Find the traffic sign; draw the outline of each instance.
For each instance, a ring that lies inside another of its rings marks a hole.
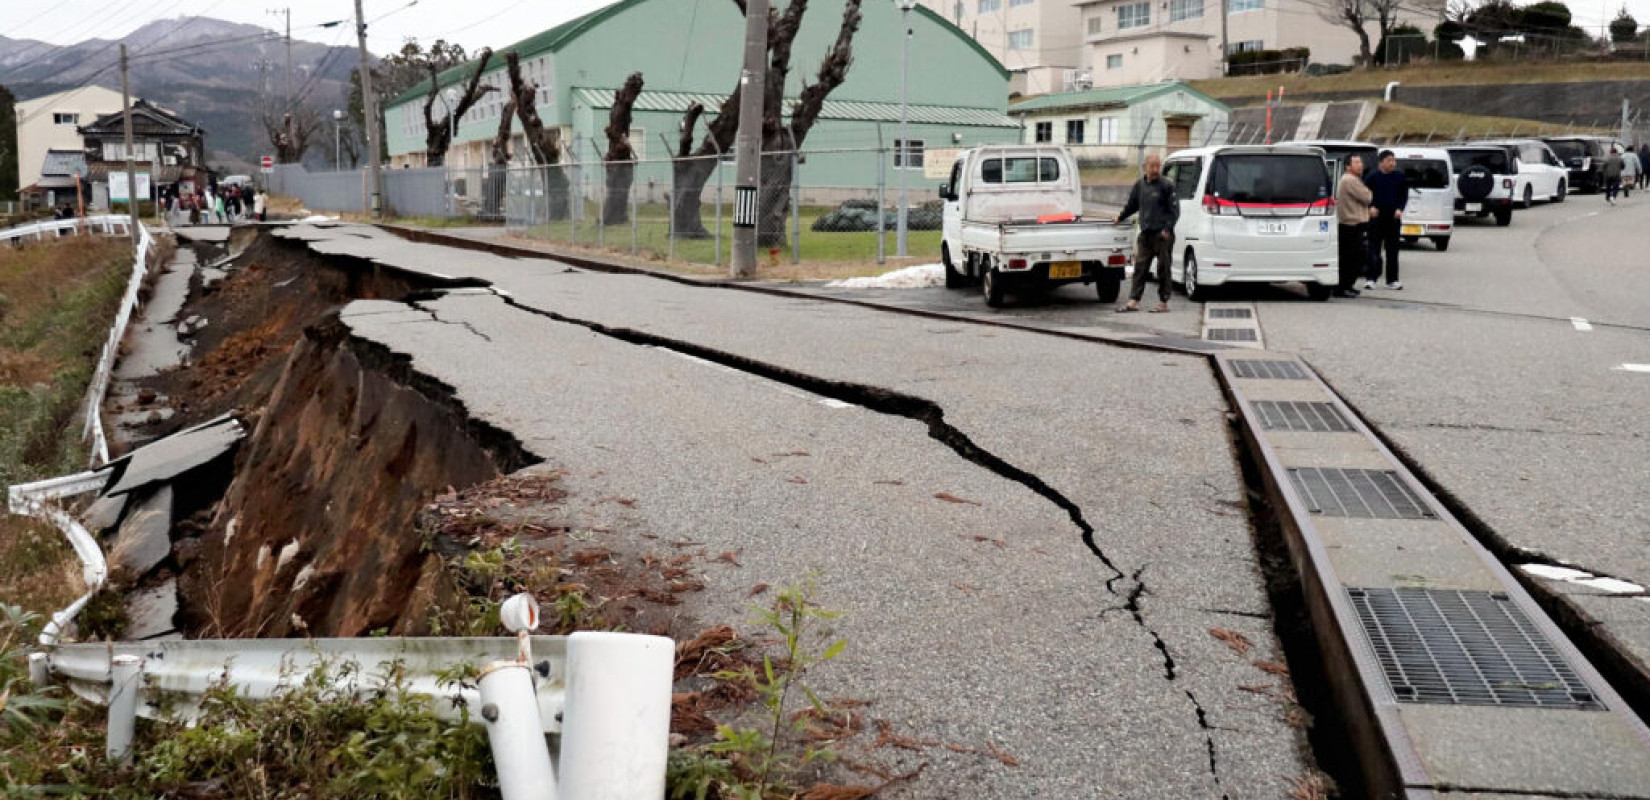
[[[260,166],[261,172],[266,173],[272,172],[274,164],[273,157],[265,155],[260,158]]]

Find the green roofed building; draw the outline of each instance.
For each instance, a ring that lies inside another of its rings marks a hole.
[[[1043,95],[1016,103],[1007,112],[1023,123],[1024,142],[1065,144],[1084,163],[1134,163],[1149,153],[1166,154],[1182,148],[1225,143],[1229,128],[1230,108],[1221,102],[1179,81],[1099,88]]]
[[[631,72],[642,72],[646,86],[634,108],[630,140],[641,161],[669,159],[685,109],[694,101],[705,105],[695,144],[740,73],[745,22],[735,4],[726,0],[623,0],[497,50],[482,80],[501,89],[509,87],[503,54],[513,50],[521,59],[525,77],[540,85],[537,110],[547,125],[557,126],[577,161],[593,161],[606,149],[605,128],[615,92]],[[1020,124],[1007,115],[1009,73],[973,40],[934,12],[920,6],[910,13],[909,138],[926,153],[906,174],[911,186],[931,189],[942,180],[956,148],[1021,140]],[[899,131],[901,91],[901,11],[888,0],[866,0],[861,7],[863,19],[852,45],[853,61],[846,81],[831,94],[802,148],[810,152],[800,172],[803,186],[875,186],[880,158],[868,152],[826,153],[822,151],[892,148]],[[786,96],[793,99],[810,83],[840,27],[844,0],[817,0],[810,5],[794,45]],[[386,140],[393,167],[425,164],[423,107],[429,86],[427,81],[394,98],[385,108]],[[447,165],[457,168],[485,166],[505,105],[504,92],[491,92],[461,119]],[[473,65],[452,68],[437,76],[440,87],[458,86],[470,76]],[[669,180],[668,164],[639,169],[637,180]],[[512,160],[529,163],[517,120]],[[883,165],[889,186],[896,181],[890,153]],[[437,98],[435,116],[445,117],[444,101]]]

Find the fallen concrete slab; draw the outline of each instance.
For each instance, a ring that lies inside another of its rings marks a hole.
[[[108,486],[102,496],[115,496],[158,483],[168,481],[184,473],[202,466],[229,453],[247,433],[237,418],[225,415],[151,443],[111,462],[109,466],[113,472]]]
[[[136,582],[167,558],[171,549],[170,532],[172,524],[174,492],[169,485],[162,485],[134,504],[120,525],[108,558],[112,576],[121,581]]]

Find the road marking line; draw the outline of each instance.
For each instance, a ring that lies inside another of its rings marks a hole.
[[[1592,325],[1584,318],[1578,317],[1571,317],[1570,320],[1577,331],[1592,331],[1593,329]]]
[[[1623,371],[1643,373],[1650,373],[1650,364],[1639,364],[1625,363],[1612,369],[1619,371]]]

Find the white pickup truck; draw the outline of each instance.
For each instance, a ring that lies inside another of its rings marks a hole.
[[[1076,162],[1067,148],[1055,145],[1002,145],[963,150],[953,166],[949,180],[939,190],[944,201],[942,257],[949,289],[980,282],[988,306],[1001,307],[1007,293],[1071,283],[1096,283],[1101,303],[1115,302],[1132,254],[1132,226],[1113,225],[1109,219],[1084,219],[1081,184]]]

